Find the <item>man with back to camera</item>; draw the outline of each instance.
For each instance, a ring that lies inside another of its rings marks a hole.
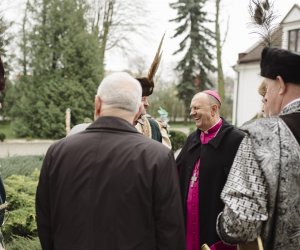
[[[139,116],[142,93],[140,83],[126,73],[116,73],[104,78],[99,87],[95,99],[95,121],[85,131],[65,138],[53,144],[49,149],[45,157],[41,171],[36,197],[37,227],[40,240],[43,249],[85,250],[150,249],[185,249],[184,242],[184,229],[177,175],[173,153],[166,147],[156,141],[147,139],[134,128],[133,122]]]
[[[218,218],[217,226],[220,237],[226,242],[233,244],[252,241],[260,235],[264,246],[265,250],[274,249],[297,250],[300,245],[300,149],[300,70],[300,54],[295,53],[282,49],[265,47],[262,52],[260,66],[266,87],[266,93],[264,99],[267,106],[267,118],[257,120],[242,127],[247,133],[238,151],[226,184],[222,193],[222,199],[225,204],[225,208]]]

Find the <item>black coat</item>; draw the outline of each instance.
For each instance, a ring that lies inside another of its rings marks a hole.
[[[186,220],[186,203],[189,185],[195,164],[200,156],[199,181],[199,200],[200,246],[205,243],[211,245],[219,240],[216,230],[216,220],[218,215],[223,209],[224,205],[220,198],[221,192],[224,186],[231,166],[238,148],[244,136],[244,133],[236,128],[229,124],[223,119],[223,123],[221,128],[216,137],[212,139],[208,144],[201,144],[200,137],[201,131],[198,129],[189,136],[176,160],[177,165],[180,177],[180,185],[182,197],[184,214]]]
[[[124,250],[185,249],[184,226],[177,171],[173,154],[167,147],[138,133],[136,129],[125,120],[114,117],[101,117],[83,132],[64,138],[50,147],[44,160],[37,189],[36,204],[38,233],[43,249],[76,250]]]

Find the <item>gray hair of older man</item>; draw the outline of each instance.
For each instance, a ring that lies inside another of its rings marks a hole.
[[[109,109],[110,108],[124,110],[128,111],[134,114],[138,112],[141,103],[142,89],[140,83],[135,79],[127,73],[123,72],[114,73],[104,78],[100,84],[97,91],[97,96],[99,96],[102,101],[103,108]]]

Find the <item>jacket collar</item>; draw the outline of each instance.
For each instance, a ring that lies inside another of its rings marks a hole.
[[[300,99],[298,99],[293,102],[289,104],[284,108],[280,114],[280,115],[284,115],[296,112],[299,112],[300,110]]]
[[[218,132],[217,136],[212,139],[207,143],[211,145],[215,148],[218,148],[224,137],[227,133],[228,131],[232,130],[233,127],[223,118],[221,116],[221,118],[223,122],[219,132]],[[194,134],[191,145],[190,146],[188,149],[188,151],[192,150],[193,148],[201,145],[200,137],[201,131],[202,130],[197,129],[194,133]]]
[[[87,127],[86,131],[91,132],[91,131],[102,130],[121,131],[134,133],[138,133],[138,132],[134,126],[127,121],[121,118],[112,116],[102,116],[104,117],[100,117],[95,121],[88,127]]]

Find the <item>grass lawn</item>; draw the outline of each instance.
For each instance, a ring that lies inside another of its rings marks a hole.
[[[4,133],[6,135],[6,139],[12,139],[17,137],[15,135],[11,128],[10,123],[9,121],[0,121],[0,133]]]

